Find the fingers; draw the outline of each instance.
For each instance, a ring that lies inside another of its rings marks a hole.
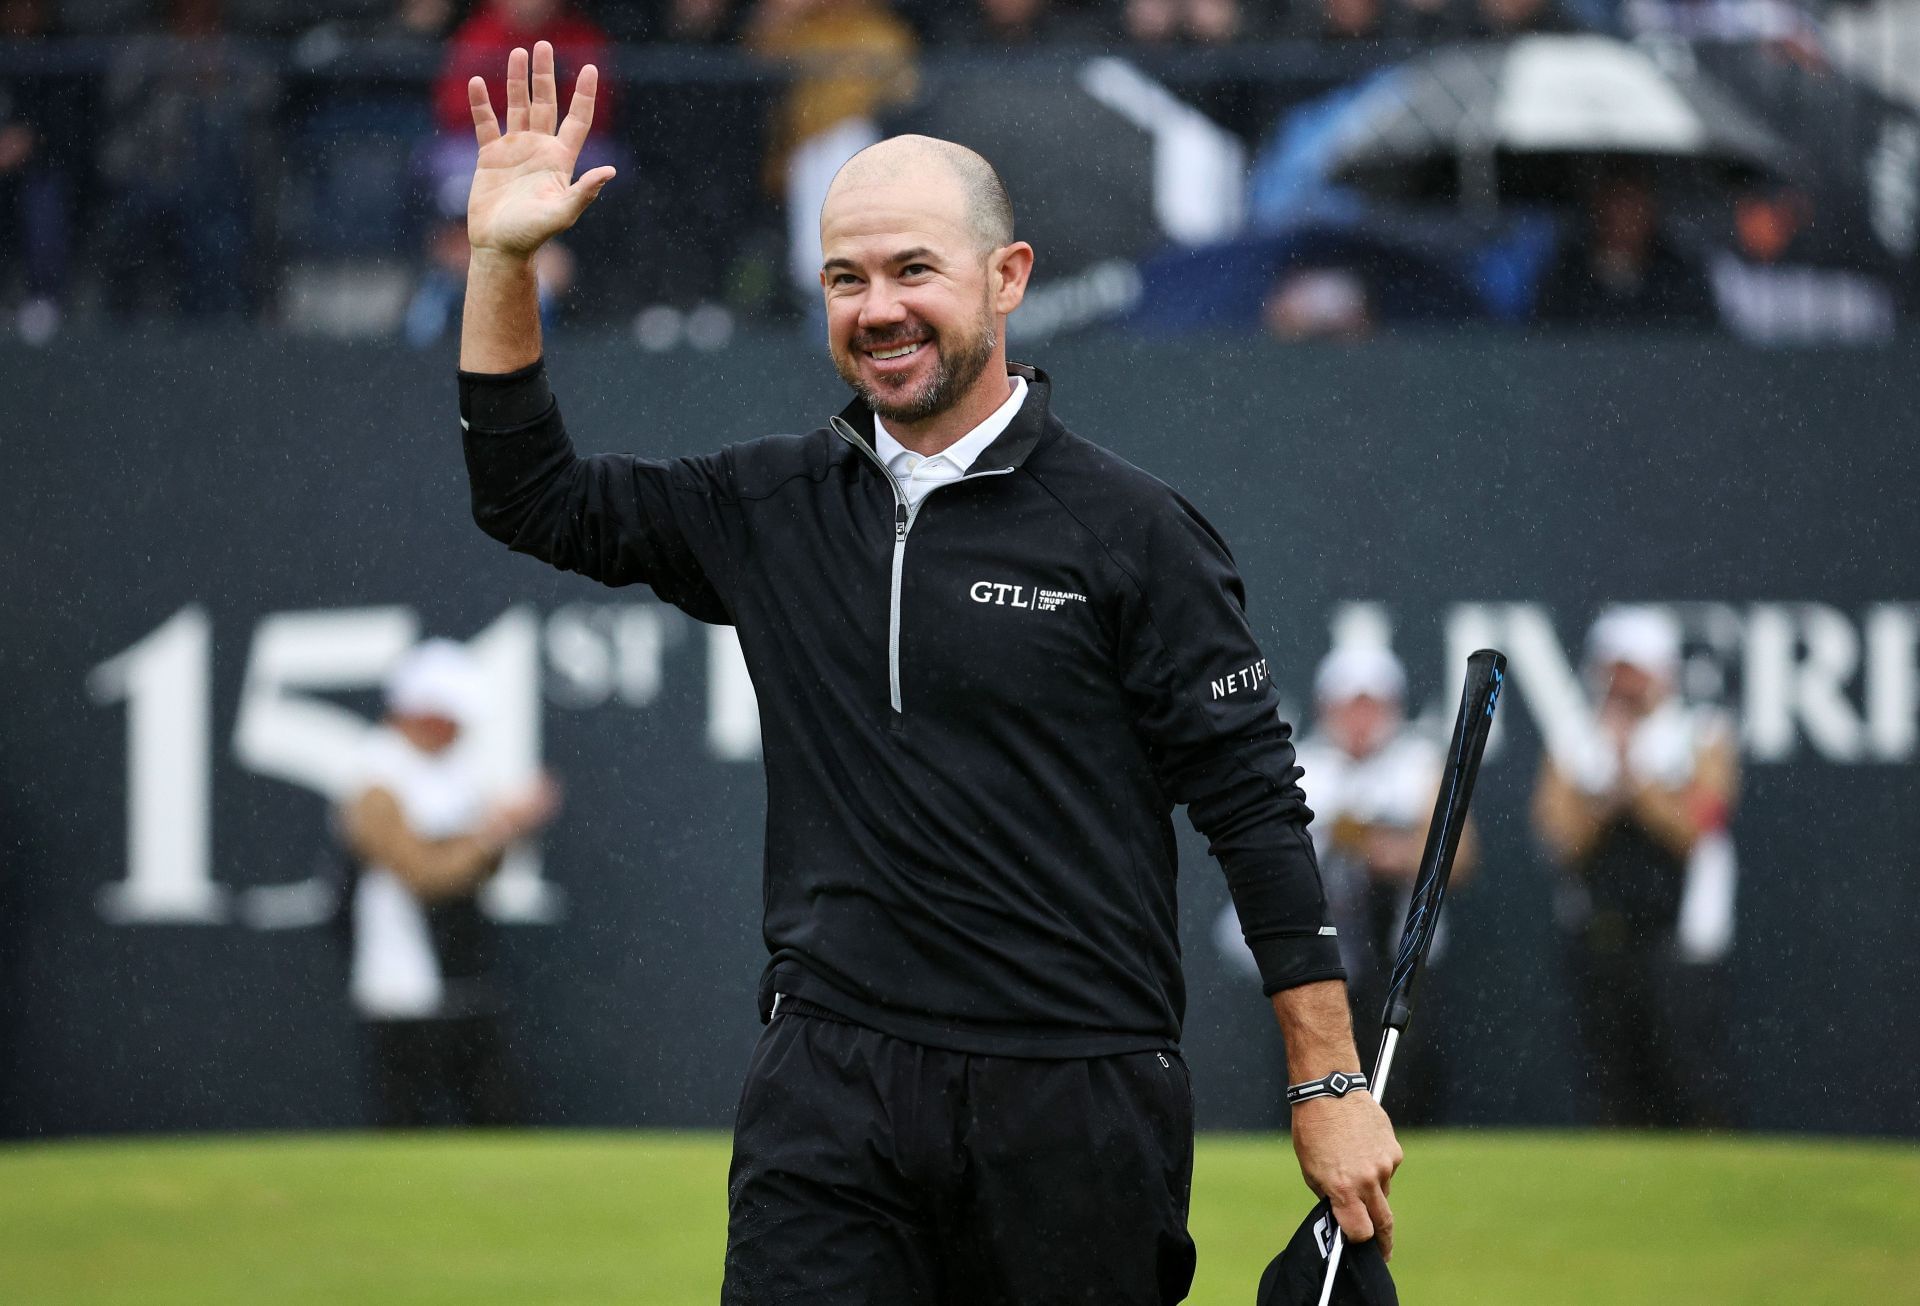
[[[557,126],[557,84],[553,47],[548,41],[538,41],[534,47],[532,62],[532,91],[529,128],[537,133],[553,134]]]
[[[1394,1225],[1393,1216],[1384,1191],[1375,1188],[1366,1195],[1366,1208],[1374,1235],[1378,1240],[1383,1259],[1390,1260],[1392,1254]]]
[[[1332,1198],[1331,1209],[1336,1220],[1348,1240],[1354,1242],[1366,1242],[1375,1235],[1375,1227],[1367,1206],[1356,1194],[1350,1192]]]
[[[528,53],[524,48],[516,48],[510,53],[507,77],[507,114],[506,129],[509,133],[528,130],[529,122]]]
[[[501,136],[501,131],[494,113],[487,87],[483,78],[476,76],[469,80],[468,86],[470,107],[473,118],[477,143],[483,148]]]
[[[569,188],[569,196],[573,203],[573,213],[576,218],[594,201],[605,186],[616,174],[614,167],[604,166],[593,169],[576,180]]]
[[[1394,1219],[1386,1195],[1380,1188],[1374,1187],[1358,1190],[1348,1190],[1331,1198],[1332,1213],[1348,1240],[1357,1243],[1378,1238],[1383,1259],[1390,1259],[1392,1254]]]
[[[589,63],[583,67],[576,80],[574,92],[566,119],[559,126],[558,137],[573,155],[577,156],[585,141],[592,122],[597,88],[597,68]]]

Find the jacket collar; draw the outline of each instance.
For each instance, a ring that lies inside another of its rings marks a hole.
[[[1008,426],[973,462],[972,471],[1009,470],[1020,466],[1043,438],[1049,417],[1050,381],[1045,372],[1033,366],[1008,361],[1007,374],[1024,377],[1028,386],[1025,401]],[[871,453],[874,449],[874,415],[864,400],[857,396],[831,423],[843,434],[857,438]]]

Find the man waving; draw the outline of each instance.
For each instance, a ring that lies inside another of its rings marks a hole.
[[[1363,1085],[1289,739],[1225,543],[1177,493],[1062,425],[1044,372],[1005,359],[1004,321],[1021,304],[1034,258],[994,169],[970,150],[924,137],[893,138],[854,157],[834,181],[820,219],[830,356],[855,397],[842,413],[804,435],[760,439],[682,460],[575,455],[544,374],[530,258],[542,241],[574,223],[613,173],[570,174],[592,118],[594,69],[584,69],[562,122],[549,47],[511,56],[504,136],[479,78],[470,87],[480,151],[468,220],[473,251],[462,352],[461,405],[476,521],[509,547],[610,584],[641,583],[701,620],[735,625],[759,697],[768,788],[762,1034],[739,1107],[730,1188],[726,1303],[1169,1303],[1185,1297],[1194,1265],[1186,1223],[1192,1152],[1191,1094],[1178,1046],[1184,1001],[1177,942],[1172,806],[1184,803],[1222,865],[1285,1038],[1292,1079],[1337,1084],[1294,1113],[1302,1172],[1353,1238],[1391,1237],[1386,1188],[1401,1151]]]

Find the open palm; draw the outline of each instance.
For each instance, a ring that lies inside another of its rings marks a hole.
[[[616,172],[612,167],[595,168],[575,181],[572,174],[592,122],[598,71],[591,63],[581,69],[566,119],[558,120],[558,92],[552,45],[544,41],[536,43],[530,60],[526,49],[513,49],[508,62],[506,131],[502,134],[483,77],[471,78],[468,89],[479,152],[468,207],[468,237],[473,248],[528,258],[549,238],[571,227]]]

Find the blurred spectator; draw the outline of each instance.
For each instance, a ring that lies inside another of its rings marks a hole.
[[[1374,642],[1337,644],[1321,662],[1315,674],[1316,728],[1296,745],[1302,787],[1315,814],[1309,830],[1345,968],[1356,1044],[1370,1069],[1391,974],[1445,765],[1445,749],[1405,719],[1405,672],[1393,652]],[[1400,1044],[1393,1067],[1393,1115],[1397,1124],[1429,1124],[1440,1118],[1444,1080],[1443,1045],[1434,1039]],[[1216,920],[1212,938],[1226,959],[1252,974],[1253,962],[1230,904]],[[1478,842],[1469,826],[1458,849],[1453,883],[1470,879]],[[1436,965],[1448,949],[1444,915],[1429,950],[1429,965]],[[1439,998],[1430,970],[1422,1004],[1431,1007]]]
[[[760,200],[759,173],[764,154],[768,106],[777,93],[762,85],[733,82],[645,85],[633,90],[630,119],[642,125],[630,142],[636,166],[628,189],[640,212],[640,245],[648,255],[633,262],[638,300],[672,316],[689,309],[730,324],[730,316],[720,303],[737,293],[745,297],[771,289],[735,287],[736,276],[754,251],[771,242],[777,229]],[[720,50],[739,39],[742,12],[733,0],[664,0],[647,27],[652,40],[684,50]],[[761,270],[772,260],[769,253],[752,266]],[[770,284],[775,278],[763,271],[758,281]]]
[[[380,9],[336,13],[302,32],[290,52],[294,66],[328,74],[304,81],[283,115],[282,130],[288,164],[282,210],[282,230],[290,263],[341,269],[386,267],[396,279],[404,276],[396,264],[420,246],[424,193],[417,169],[423,141],[433,138],[432,113],[416,82],[367,75],[369,66],[391,61],[416,68],[438,63],[444,36],[454,17],[453,0],[383,0]],[[288,297],[296,296],[301,268],[290,269]]]
[[[779,112],[764,174],[769,186],[777,190],[785,180],[787,159],[803,144],[850,121],[871,121],[881,109],[909,98],[914,86],[912,60],[918,46],[912,31],[880,0],[760,0],[749,25],[748,40],[757,53],[792,62],[797,72]]]
[[[279,88],[274,70],[225,31],[221,0],[170,0],[165,31],[134,36],[116,53],[107,73],[99,173],[107,202],[102,234],[102,258],[109,308],[123,316],[154,302],[192,316],[247,313],[259,307],[265,288],[255,280],[268,265],[263,237],[276,153],[273,126]]]
[[[1567,934],[1580,1033],[1601,1124],[1697,1126],[1725,1120],[1724,1096],[1713,1091],[1718,1056],[1714,977],[1699,963],[1717,960],[1731,943],[1733,851],[1725,835],[1737,795],[1737,762],[1730,725],[1720,713],[1685,707],[1676,694],[1681,652],[1677,627],[1663,612],[1623,606],[1602,614],[1589,635],[1586,670],[1598,701],[1588,734],[1560,744],[1543,761],[1532,805],[1535,827],[1564,870],[1556,915]]]
[[[227,0],[226,13],[228,28],[235,33],[258,36],[284,36],[294,34],[322,23],[360,24],[375,19],[388,5],[388,0]]]
[[[602,73],[595,109],[595,134],[604,134],[615,125],[619,88],[608,61],[610,43],[603,30],[565,0],[482,0],[468,19],[457,27],[449,40],[446,63],[434,89],[435,122],[442,133],[471,141],[473,128],[467,88],[471,77],[484,76],[492,93],[496,117],[504,125],[506,118],[504,69],[514,47],[530,48],[543,39],[553,44],[562,105],[567,102],[580,67],[593,62]]]
[[[70,77],[31,72],[0,77],[0,269],[0,296],[8,295],[17,276],[20,294],[16,326],[22,339],[43,344],[58,328],[67,281],[74,193],[85,163],[81,157],[87,113],[84,84]],[[18,47],[42,39],[48,29],[48,0],[5,0],[0,3],[0,39]]]
[[[1404,38],[1439,43],[1469,34],[1468,0],[1293,0],[1286,10],[1283,34],[1294,38],[1338,42]]]
[[[804,303],[817,302],[819,261],[818,218],[830,180],[847,158],[882,138],[876,115],[910,98],[916,88],[913,61],[918,43],[910,27],[881,0],[760,0],[747,28],[747,43],[756,53],[792,63],[795,75],[775,116],[761,177],[769,193],[784,198],[788,219],[790,276]]]
[[[1909,106],[1920,107],[1920,4],[1913,0],[1859,0],[1824,7],[1819,27],[1834,60],[1844,71]]]
[[[468,255],[465,224],[466,200],[478,152],[467,88],[472,76],[484,76],[493,96],[495,116],[505,128],[505,70],[513,48],[531,49],[541,39],[553,44],[560,102],[567,105],[580,68],[591,62],[601,71],[592,132],[578,161],[577,171],[625,163],[613,130],[619,85],[609,65],[610,42],[602,30],[564,0],[485,0],[450,38],[445,65],[432,93],[437,136],[426,151],[425,169],[430,211],[423,272],[406,314],[404,330],[408,342],[421,348],[440,340],[453,327],[464,292]],[[543,319],[550,322],[573,282],[574,259],[566,243],[548,242],[536,262]],[[616,225],[608,220],[598,224],[603,236]]]
[[[455,13],[454,0],[388,0],[384,8],[365,13],[357,12],[328,15],[304,29],[298,50],[305,63],[320,64],[345,54],[348,39],[395,40],[438,43],[449,32]]]
[[[1328,339],[1349,342],[1364,340],[1373,332],[1374,320],[1364,280],[1355,272],[1337,268],[1294,269],[1284,274],[1268,295],[1262,317],[1269,333],[1282,340]]]
[[[653,37],[654,42],[696,46],[725,44],[736,38],[735,15],[730,0],[668,0],[660,27]]]
[[[973,47],[984,49],[1013,49],[1042,44],[1095,44],[1101,36],[1099,25],[1084,9],[1056,0],[975,0],[950,6],[948,19],[933,26],[933,36],[942,46]]]
[[[1224,44],[1249,33],[1239,0],[1124,0],[1123,25],[1125,35],[1132,41],[1149,44],[1184,41],[1200,44]]]
[[[1436,44],[1457,40],[1469,34],[1470,15],[1465,11],[1463,0],[1402,0],[1390,25],[1393,34]]]
[[[1828,61],[1819,22],[1807,8],[1790,0],[1624,0],[1620,7],[1626,34],[1638,37],[1663,37],[1692,42],[1719,42],[1768,47],[1813,68],[1824,68]],[[1836,5],[1835,10],[1844,11],[1848,5]]]
[[[1330,41],[1378,39],[1388,34],[1388,12],[1385,0],[1298,0],[1287,8],[1285,35],[1298,38]]]
[[[1223,47],[1237,41],[1257,39],[1263,34],[1260,25],[1267,11],[1242,4],[1241,0],[1123,0],[1121,36],[1140,45],[1180,44],[1201,47]],[[1210,120],[1245,142],[1255,138],[1272,116],[1273,97],[1256,76],[1224,66],[1215,74],[1183,81],[1179,97]]]
[[[1310,828],[1342,947],[1357,1040],[1365,1057],[1373,1046],[1433,807],[1445,770],[1444,747],[1407,721],[1405,672],[1392,652],[1376,644],[1337,645],[1322,661],[1315,676],[1316,729],[1298,745],[1303,787],[1316,816]],[[1394,1065],[1394,1118],[1401,1124],[1432,1124],[1440,1114],[1442,1040],[1417,1040],[1403,1045]],[[1476,840],[1469,828],[1458,850],[1452,883],[1463,884],[1472,876]],[[1447,948],[1444,917],[1428,954],[1436,970]],[[1429,976],[1426,1002],[1436,1002],[1438,990]]]
[[[1474,37],[1494,39],[1526,35],[1575,33],[1584,30],[1584,25],[1558,0],[1475,0],[1474,14],[1467,26],[1467,34]]]
[[[507,846],[544,826],[557,808],[557,792],[546,778],[500,799],[487,793],[477,761],[460,743],[463,732],[484,710],[484,688],[477,669],[461,645],[439,639],[421,644],[403,658],[387,679],[387,720],[369,739],[359,783],[337,816],[355,868],[348,908],[351,946],[350,997],[368,1032],[380,1123],[391,1127],[430,1124],[505,1125],[519,1122],[522,1111],[502,1028],[505,1000],[495,976],[493,927],[480,910],[476,894],[500,866]]]
[[[1895,335],[1898,315],[1889,286],[1866,271],[1815,265],[1797,248],[1815,219],[1811,202],[1800,190],[1786,186],[1754,189],[1736,199],[1734,207],[1734,250],[1717,252],[1710,263],[1710,278],[1720,318],[1735,337],[1761,345],[1885,344]]]
[[[1586,187],[1586,209],[1580,229],[1563,244],[1561,255],[1543,280],[1535,316],[1544,323],[1619,327],[1711,327],[1718,323],[1706,274],[1676,252],[1663,236],[1657,191],[1644,165],[1618,161],[1603,164]]]

